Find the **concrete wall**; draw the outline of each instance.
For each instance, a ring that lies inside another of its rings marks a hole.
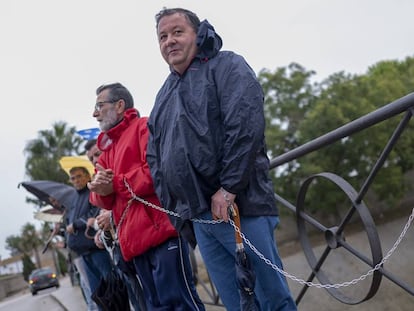
[[[24,281],[22,274],[17,274],[13,275],[7,276],[0,278],[0,300],[4,299],[4,298],[14,294],[28,288],[28,283]]]
[[[7,260],[2,261],[3,264],[2,269],[0,272],[10,274],[8,275],[1,275],[0,280],[0,300],[19,292],[23,290],[28,288],[28,283],[24,279],[22,273],[22,263],[21,259],[17,257],[12,259],[15,261]],[[55,258],[53,258],[53,253],[51,248],[45,254],[40,253],[41,267],[51,267],[58,275],[60,274],[55,265]],[[35,263],[34,255],[31,260]],[[7,264],[4,263],[7,261]]]

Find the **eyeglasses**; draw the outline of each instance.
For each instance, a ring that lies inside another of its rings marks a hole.
[[[96,103],[94,108],[96,112],[97,110],[98,112],[101,111],[104,105],[104,104],[109,103],[113,104],[114,103],[118,101],[116,100],[114,101],[104,101],[98,102]]]

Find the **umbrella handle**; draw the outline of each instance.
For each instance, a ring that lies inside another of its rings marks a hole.
[[[56,234],[56,231],[54,230],[52,231],[51,231],[50,235],[47,240],[43,248],[42,253],[43,255],[47,250],[48,248],[51,243],[52,240]]]
[[[230,213],[236,226],[239,230],[239,232],[235,230],[235,234],[236,244],[238,247],[241,245],[243,246],[243,241],[240,232],[241,232],[241,228],[239,212],[237,205],[234,203],[228,208],[230,209]]]

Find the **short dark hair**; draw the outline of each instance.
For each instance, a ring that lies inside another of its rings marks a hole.
[[[96,91],[96,95],[98,95],[103,91],[107,89],[109,90],[109,95],[111,97],[106,100],[111,101],[115,102],[122,99],[125,103],[125,109],[133,108],[134,106],[134,101],[132,96],[128,89],[120,83],[116,82],[118,83],[105,84],[98,87]]]
[[[96,144],[97,140],[98,139],[91,139],[87,141],[84,147],[86,151],[88,151]]]
[[[164,7],[160,12],[155,15],[156,24],[156,28],[158,31],[158,26],[161,19],[162,18],[166,16],[172,15],[177,13],[180,14],[184,15],[184,16],[187,20],[192,28],[193,28],[195,32],[197,34],[200,23],[200,21],[197,15],[193,12],[189,10],[181,8],[166,8]]]

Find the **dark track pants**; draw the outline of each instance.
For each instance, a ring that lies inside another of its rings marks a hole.
[[[188,246],[181,238],[173,238],[160,245],[147,251],[143,254],[134,258],[133,262],[138,275],[141,280],[148,310],[155,311],[205,311],[204,306],[195,289],[189,257]]]

